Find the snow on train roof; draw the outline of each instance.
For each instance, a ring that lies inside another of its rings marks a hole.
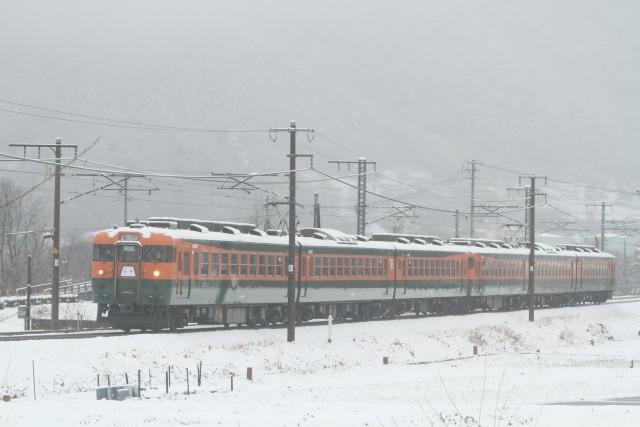
[[[332,247],[351,248],[355,247],[367,249],[392,250],[396,249],[409,252],[439,252],[462,253],[473,252],[481,255],[485,254],[490,255],[500,254],[509,255],[529,255],[529,249],[525,247],[504,248],[469,246],[461,246],[450,243],[438,244],[428,243],[424,244],[411,242],[406,243],[374,240],[362,241],[358,240],[353,236],[337,230],[327,229],[320,230],[338,238],[336,240],[316,238],[311,235],[305,237],[297,234],[296,239],[303,247]],[[165,235],[175,239],[202,240],[213,240],[221,242],[239,242],[288,246],[288,236],[257,235],[242,233],[233,234],[219,231],[197,231],[185,229],[174,229],[162,228],[138,224],[134,226],[114,228],[101,230],[113,238],[119,233],[139,233],[145,238],[149,238],[152,233]],[[538,255],[559,256],[559,257],[574,256],[600,258],[614,258],[611,254],[603,252],[584,252],[558,248],[548,245],[536,243]],[[306,229],[310,230],[319,230],[321,229]]]

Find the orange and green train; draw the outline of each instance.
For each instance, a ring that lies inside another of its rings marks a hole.
[[[288,237],[269,234],[248,224],[156,217],[142,222],[94,233],[92,272],[94,300],[99,304],[100,317],[121,330],[177,328],[190,323],[264,325],[283,322],[287,319],[287,271]],[[297,319],[301,321],[332,315],[336,320],[380,318],[410,312],[418,314],[441,314],[493,309],[519,309],[527,305],[529,248],[510,246],[502,241],[473,239],[451,239],[447,242],[431,236],[388,234],[374,234],[368,240],[328,229],[302,228],[296,237],[295,275]],[[571,245],[555,246],[536,245],[536,306],[551,306],[604,302],[612,296],[615,273],[615,258],[592,247]]]

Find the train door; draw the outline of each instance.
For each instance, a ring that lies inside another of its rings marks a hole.
[[[406,273],[407,257],[405,256],[398,256],[397,259],[396,267],[397,275],[397,279],[402,285],[404,289],[404,293],[406,293],[406,288],[407,284],[406,277]]]
[[[126,303],[131,303],[138,302],[138,297],[141,293],[141,284],[140,275],[142,271],[141,264],[141,244],[137,241],[120,241],[115,244],[116,248],[114,259],[115,272],[114,277],[114,285],[116,298],[120,301]]]
[[[609,286],[613,289],[615,285],[615,268],[616,266],[615,261],[610,261],[609,264],[608,272],[609,276]]]
[[[187,298],[190,298],[192,289],[192,283],[196,280],[196,276],[199,272],[199,254],[197,250],[199,245],[193,245],[191,249],[192,267],[189,272],[187,284]]]
[[[396,248],[394,248],[394,252],[393,256],[390,260],[390,265],[392,280],[393,287],[392,294],[392,299],[395,300],[396,298],[396,293],[399,277],[398,267],[400,260],[398,253]]]
[[[307,276],[307,267],[309,264],[309,260],[310,256],[308,253],[304,253],[301,243],[297,242],[297,253],[294,272],[296,272],[297,289],[296,296],[296,302],[300,302],[301,296],[306,297],[307,291],[307,286],[306,282]],[[304,287],[304,295],[300,295],[302,294],[303,285]]]
[[[578,271],[577,272],[578,266],[578,257],[576,256],[575,258],[571,260],[570,267],[570,288],[573,292],[577,290],[578,279],[577,275]]]
[[[190,289],[191,261],[191,249],[183,249],[179,255],[179,264],[178,277],[178,285],[176,290],[176,294],[182,297],[189,293]]]
[[[480,258],[468,252],[466,259],[466,274],[463,279],[466,283],[466,296],[471,297],[474,287],[477,291],[478,295],[483,295],[483,288],[481,288],[480,283],[478,271],[480,270]]]

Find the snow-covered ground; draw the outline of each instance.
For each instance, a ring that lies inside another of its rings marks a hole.
[[[640,301],[537,311],[535,324],[528,323],[526,312],[495,313],[333,325],[333,343],[327,343],[327,325],[297,328],[296,343],[287,343],[285,329],[229,330],[183,334],[148,334],[76,340],[0,342],[0,388],[18,396],[7,403],[0,402],[0,426],[66,426],[77,425],[126,426],[148,425],[319,426],[498,426],[521,425],[636,426],[640,415],[640,310]],[[142,371],[143,397],[122,402],[94,400],[98,374],[104,382],[123,384],[125,372],[134,383],[138,368]],[[171,392],[165,395],[164,378],[168,366],[172,366]],[[196,366],[201,361],[203,368],[202,386],[196,387]],[[33,400],[32,361],[35,365],[37,400]],[[245,379],[246,367],[253,367],[254,381]],[[186,368],[190,375],[191,395],[186,395]],[[235,391],[230,391],[230,374],[235,374]],[[472,357],[473,345],[479,346],[479,356]],[[384,356],[389,357],[389,365],[381,363]]]
[[[82,301],[75,303],[60,303],[59,310],[59,319],[76,320],[79,318],[82,320],[95,320],[97,312],[97,304],[86,301]],[[9,307],[0,310],[0,333],[5,332],[12,332],[24,330],[24,320],[17,317],[17,307]],[[51,304],[41,304],[39,305],[33,305],[31,309],[33,318],[42,319],[50,319],[51,315]]]

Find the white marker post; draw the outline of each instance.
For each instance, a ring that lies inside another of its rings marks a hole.
[[[328,317],[328,343],[331,343],[332,341],[331,334],[332,324],[333,318],[331,314]]]

